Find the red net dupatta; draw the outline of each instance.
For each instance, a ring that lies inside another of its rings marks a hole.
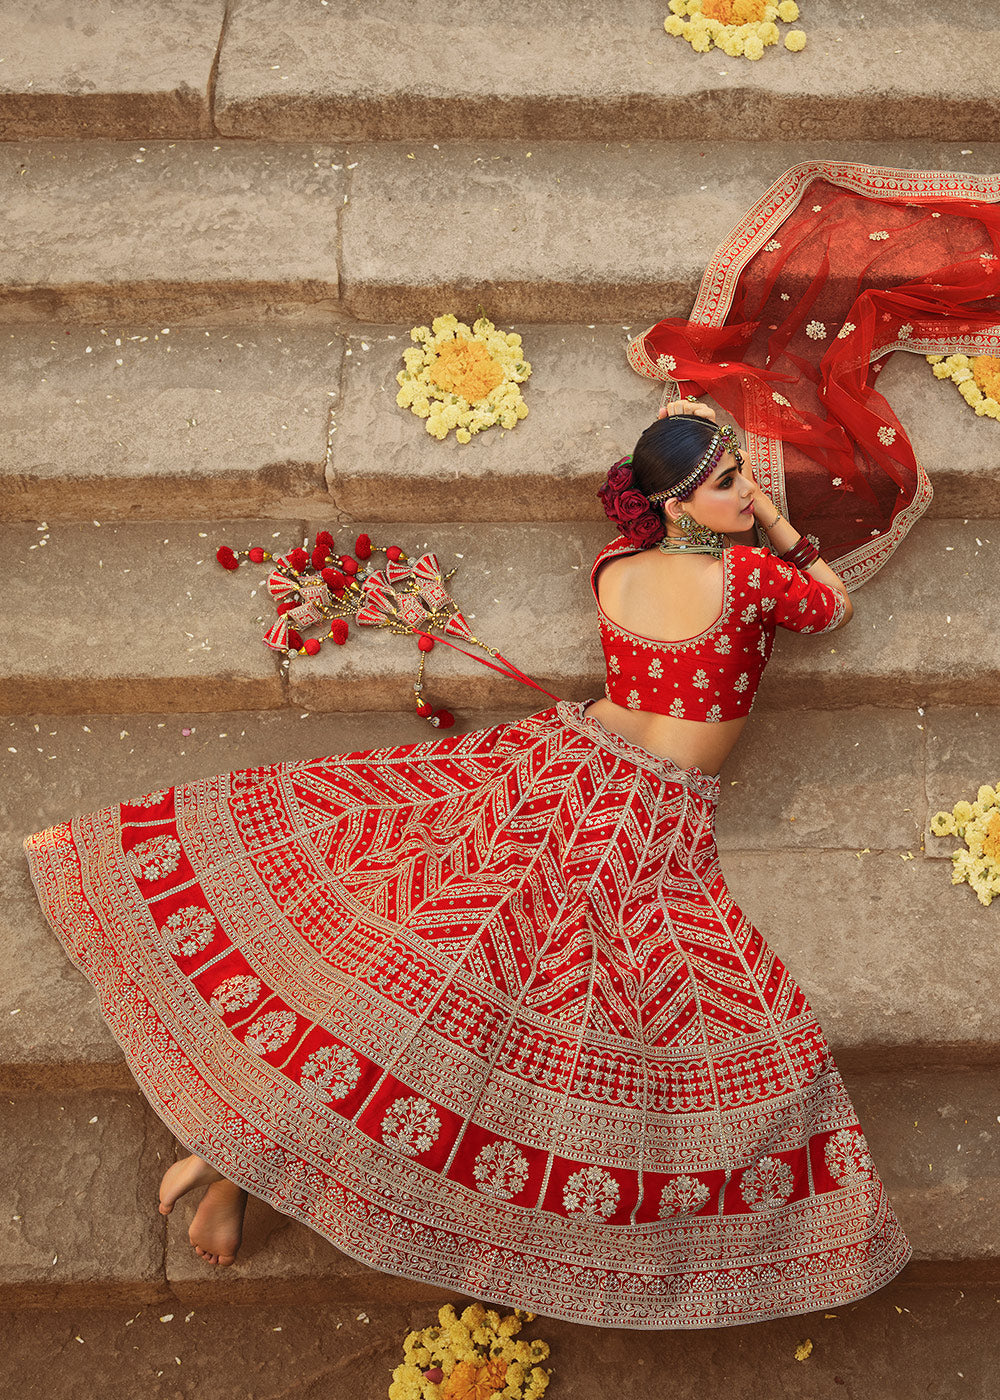
[[[857,164],[813,162],[792,167],[745,215],[707,265],[690,319],[664,319],[629,344],[628,357],[634,370],[667,383],[666,397],[705,392],[742,426],[757,479],[795,526],[817,540],[824,556],[853,589],[862,585],[881,567],[931,500],[932,488],[901,423],[874,384],[890,352],[1000,354],[1000,177],[876,168]]]

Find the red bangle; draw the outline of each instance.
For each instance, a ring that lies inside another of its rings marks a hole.
[[[801,536],[793,546],[778,557],[803,571],[820,558],[818,547],[805,537]]]

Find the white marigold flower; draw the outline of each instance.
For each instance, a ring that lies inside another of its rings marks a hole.
[[[709,684],[709,679],[707,674],[703,669],[699,669],[695,673],[691,683],[697,688],[702,689],[706,689]]]
[[[870,233],[868,238],[872,241],[883,241],[889,239],[889,233],[885,230]]]
[[[771,239],[768,243],[764,245],[764,251],[775,251],[781,249],[781,243],[776,239]]]
[[[666,374],[672,374],[676,369],[676,359],[672,355],[662,354],[656,360],[656,367]]]
[[[856,324],[849,322],[845,322],[838,333],[838,338],[845,339],[856,329]]]
[[[782,406],[790,407],[790,401],[783,395],[775,391],[776,392],[772,392],[772,398],[774,402]]]
[[[913,327],[910,323],[905,323],[899,327],[897,334],[897,339],[906,339],[910,337],[913,331]]]
[[[895,429],[887,426],[883,426],[878,429],[877,436],[882,443],[887,446],[894,442],[896,435]]]
[[[808,337],[815,340],[819,340],[825,338],[827,333],[825,323],[817,320],[814,320],[806,325],[806,333]]]

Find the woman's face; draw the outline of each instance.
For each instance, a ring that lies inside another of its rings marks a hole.
[[[752,478],[733,453],[728,450],[713,473],[683,504],[686,511],[699,523],[717,532],[729,534],[746,530],[753,525],[753,495]]]

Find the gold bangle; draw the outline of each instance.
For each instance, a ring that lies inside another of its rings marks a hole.
[[[768,534],[783,518],[780,513],[780,512],[776,514],[775,520],[768,525],[762,525],[762,527]]]

